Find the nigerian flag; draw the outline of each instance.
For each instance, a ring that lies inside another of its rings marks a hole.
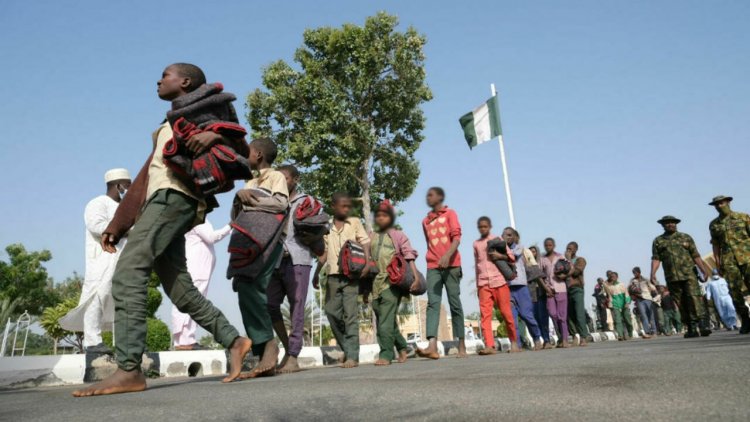
[[[499,111],[499,104],[498,97],[495,95],[488,100],[483,104],[460,118],[459,121],[464,132],[464,136],[470,148],[476,147],[478,145],[491,140],[498,136],[501,137],[502,133]]]

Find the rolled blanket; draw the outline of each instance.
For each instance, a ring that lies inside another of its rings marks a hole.
[[[502,260],[496,260],[494,263],[507,282],[513,280],[517,277],[517,273],[515,267],[512,263]],[[508,254],[507,245],[505,241],[499,238],[495,238],[487,241],[487,251],[496,251],[502,254]]]
[[[417,296],[425,293],[427,288],[425,278],[423,274],[419,272],[415,275],[412,270],[411,266],[402,254],[395,254],[387,269],[391,285],[398,288],[404,292],[413,294]],[[419,288],[413,292],[411,290],[412,285],[416,280],[420,280]]]
[[[300,243],[310,248],[313,253],[320,255],[324,252],[325,246],[322,238],[329,233],[330,223],[330,216],[323,211],[322,203],[311,196],[307,196],[300,204],[295,211],[293,218],[294,232],[296,237]]]
[[[288,212],[277,214],[253,210],[238,211],[231,225],[233,229],[228,249],[230,254],[227,278],[231,279],[236,277],[235,282],[244,278],[254,279],[266,266],[274,249],[280,241],[285,226],[287,222]],[[254,189],[256,196],[269,195],[264,190]],[[241,210],[242,206],[237,204],[238,200],[235,200],[235,210]]]
[[[221,144],[214,145],[206,152],[196,157],[192,158],[185,144],[189,138],[204,131],[192,123],[181,117],[175,122],[173,129],[173,137],[164,146],[163,154],[165,162],[181,180],[196,191],[206,195],[216,194],[231,191],[234,187],[234,181],[252,179],[252,174],[248,160],[229,146]],[[210,126],[205,130],[210,130]]]

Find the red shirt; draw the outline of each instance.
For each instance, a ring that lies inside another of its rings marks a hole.
[[[456,212],[444,206],[442,209],[436,212],[430,211],[422,223],[425,236],[428,246],[426,257],[427,265],[427,269],[434,269],[438,268],[438,263],[440,259],[450,248],[452,242],[457,239],[460,241],[461,237],[461,228]],[[461,267],[461,261],[460,254],[457,249],[452,256],[449,263],[449,267]]]

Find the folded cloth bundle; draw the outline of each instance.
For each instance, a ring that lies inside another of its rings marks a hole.
[[[295,235],[302,244],[309,247],[313,252],[319,255],[323,253],[325,246],[323,239],[329,232],[330,222],[330,216],[323,211],[322,204],[318,200],[308,195],[297,207],[293,217],[293,222]]]
[[[196,134],[209,131],[221,134],[230,139],[239,140],[244,144],[245,129],[239,125],[236,113],[231,103],[237,98],[232,94],[223,92],[223,86],[219,83],[203,85],[194,91],[173,101],[171,110],[166,115],[175,136],[164,145],[163,155],[165,163],[185,182],[199,193],[205,195],[227,192],[234,188],[234,180],[247,180],[253,178],[247,159],[231,145],[218,144],[196,157],[186,148],[186,142]]]
[[[495,260],[494,263],[503,276],[508,281],[514,280],[517,276],[517,273],[513,264],[507,261],[501,260]],[[488,241],[487,246],[487,251],[495,251],[504,254],[508,253],[506,242],[499,238],[495,238]]]
[[[566,275],[570,273],[571,269],[571,262],[566,259],[560,259],[555,263],[553,271],[555,275]]]
[[[276,214],[258,210],[246,209],[238,212],[231,224],[233,230],[228,249],[230,254],[227,278],[231,279],[236,277],[240,279],[257,277],[268,264],[275,247],[279,244],[286,223],[287,213]],[[266,191],[258,189],[253,189],[255,196],[269,195]],[[242,209],[235,204],[235,209]]]
[[[411,266],[402,254],[396,254],[387,268],[391,285],[396,287],[407,293],[410,293],[416,296],[424,294],[427,288],[425,277],[421,272],[417,271],[416,277],[413,272]],[[414,291],[411,290],[412,286],[415,281],[419,281],[419,287]]]
[[[231,147],[221,144],[214,145],[206,152],[192,158],[185,145],[186,141],[195,134],[204,131],[181,117],[175,122],[173,130],[174,137],[166,143],[163,152],[164,160],[180,178],[196,188],[205,195],[217,194],[231,191],[234,187],[234,180],[248,180],[253,178],[247,158],[238,154]],[[211,130],[209,126],[206,130]]]
[[[368,278],[374,277],[378,272],[377,266],[373,261],[368,262],[365,258],[364,247],[360,244],[351,240],[347,240],[342,247],[338,262],[341,273],[347,278],[351,280],[356,280],[360,279],[362,273],[365,268],[369,266]]]

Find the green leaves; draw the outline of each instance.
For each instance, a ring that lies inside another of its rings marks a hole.
[[[412,28],[397,32],[398,18],[382,12],[367,19],[363,27],[347,23],[339,28],[325,27],[305,30],[302,45],[294,55],[294,66],[282,61],[273,62],[263,71],[264,90],[257,89],[247,97],[247,118],[255,136],[271,136],[279,146],[279,160],[297,165],[303,173],[301,183],[304,190],[326,200],[336,191],[344,191],[361,198],[364,211],[369,212],[370,201],[387,198],[394,202],[405,200],[412,193],[419,175],[419,166],[413,155],[423,140],[424,118],[421,105],[433,97],[425,82],[424,57],[423,49],[426,39]]]
[[[40,315],[45,307],[55,304],[60,300],[52,285],[53,283],[43,263],[50,261],[52,257],[50,252],[46,250],[34,252],[28,252],[22,244],[13,244],[6,247],[6,252],[9,258],[8,262],[0,261],[0,299],[8,299],[13,308],[6,311],[11,315],[16,315],[22,313],[26,310],[32,315]]]

